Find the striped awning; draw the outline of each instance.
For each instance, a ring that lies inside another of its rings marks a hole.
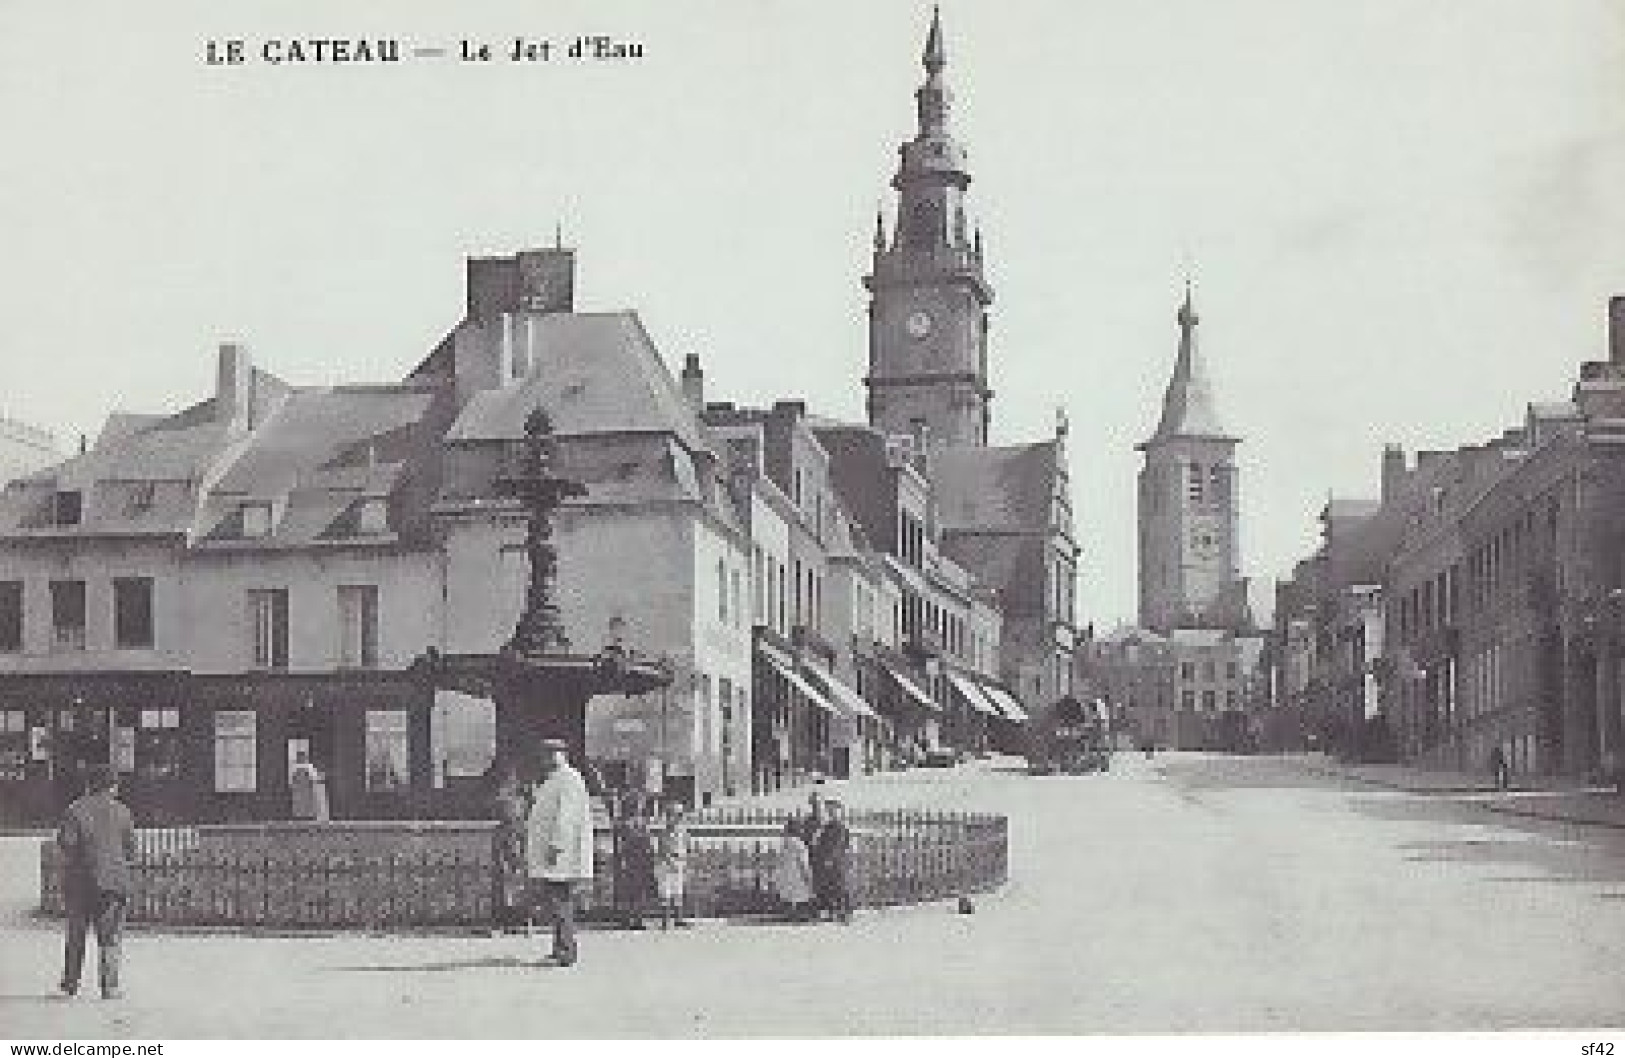
[[[1003,717],[1004,713],[998,705],[989,699],[975,681],[969,677],[950,670],[947,674],[950,684],[968,706],[975,710],[994,717]]]
[[[827,697],[850,713],[859,716],[878,718],[879,714],[854,690],[832,674],[816,670],[808,669],[808,677],[826,691]]]
[[[940,712],[942,708],[906,674],[889,661],[881,659],[882,666],[902,691],[920,707],[931,711]]]
[[[829,701],[825,694],[795,670],[795,667],[780,660],[772,653],[763,651],[760,655],[788,682],[799,691],[816,706],[833,715],[840,715],[840,711]]]
[[[1031,719],[1029,714],[1013,696],[1003,688],[995,684],[989,683],[982,683],[982,688],[1008,719],[1018,723],[1025,723]]]

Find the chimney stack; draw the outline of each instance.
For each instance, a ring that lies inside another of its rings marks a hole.
[[[1617,295],[1609,299],[1608,331],[1609,361],[1618,367],[1625,368],[1625,296]]]
[[[232,432],[240,432],[251,428],[252,366],[246,349],[234,342],[220,343],[218,355],[215,407],[216,418]]]
[[[684,397],[696,414],[703,413],[706,406],[704,396],[704,377],[697,354],[690,353],[685,356],[681,377],[681,387]]]
[[[1407,461],[1403,447],[1397,444],[1387,444],[1383,452],[1381,472],[1381,502],[1385,505],[1393,503],[1397,498],[1407,472]]]

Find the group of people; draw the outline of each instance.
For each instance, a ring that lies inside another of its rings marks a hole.
[[[529,780],[515,761],[498,765],[492,906],[499,927],[529,920],[539,911],[552,926],[550,964],[567,968],[577,962],[576,904],[594,871],[594,825],[591,799],[584,776],[570,764],[563,740],[543,741],[537,781]],[[121,942],[137,842],[131,814],[117,796],[117,773],[108,765],[98,765],[90,771],[87,792],[69,804],[56,837],[62,854],[66,936],[61,992],[71,997],[79,991],[88,932],[94,928],[99,950],[99,983],[104,997],[119,997]],[[691,838],[683,805],[666,801],[655,821],[649,800],[631,796],[620,803],[615,814],[617,899],[626,926],[644,929],[644,916],[656,911],[663,927],[682,926]],[[775,886],[786,916],[793,921],[852,921],[851,836],[839,801],[813,793],[807,814],[791,816],[784,829],[776,861]]]
[[[683,916],[690,842],[685,806],[679,801],[668,800],[658,807],[642,794],[632,793],[618,799],[614,816],[614,896],[623,926],[636,930],[646,929],[645,918],[652,911],[657,912],[662,929],[689,925]]]
[[[777,894],[786,917],[791,921],[806,922],[826,918],[844,923],[852,920],[851,874],[852,870],[851,835],[841,802],[814,792],[809,799],[809,809],[806,815],[792,815],[785,825],[780,841],[775,872]]]

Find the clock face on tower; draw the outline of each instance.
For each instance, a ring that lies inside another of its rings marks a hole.
[[[920,309],[909,314],[905,321],[905,327],[908,334],[915,339],[923,339],[930,333],[932,326],[932,320],[929,314]]]
[[[1217,557],[1220,551],[1220,536],[1215,526],[1199,523],[1192,527],[1189,534],[1190,550],[1194,557],[1205,560]]]

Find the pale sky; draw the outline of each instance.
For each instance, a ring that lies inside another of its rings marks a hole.
[[[754,403],[799,396],[825,415],[863,416],[864,273],[874,215],[912,122],[927,4],[862,0],[588,0],[518,3],[76,3],[0,0],[0,410],[75,438],[114,410],[171,411],[210,392],[216,342],[240,338],[260,365],[295,383],[395,381],[460,317],[463,257],[551,243],[556,221],[579,252],[578,308],[639,310],[669,364],[700,353],[711,398]],[[960,0],[943,4],[957,132],[968,148],[993,285],[994,441],[1043,439],[1066,406],[1082,562],[1081,618],[1107,626],[1134,614],[1134,444],[1150,432],[1176,345],[1175,311],[1186,261],[1195,261],[1203,342],[1224,423],[1241,437],[1244,572],[1267,584],[1313,547],[1325,495],[1371,495],[1383,441],[1438,448],[1481,440],[1520,419],[1526,401],[1566,397],[1580,360],[1604,358],[1604,302],[1625,289],[1625,13],[1616,0]],[[376,35],[454,47],[459,39],[568,38],[602,32],[644,43],[641,63],[461,66],[447,59],[379,67],[205,66],[207,39]]]

